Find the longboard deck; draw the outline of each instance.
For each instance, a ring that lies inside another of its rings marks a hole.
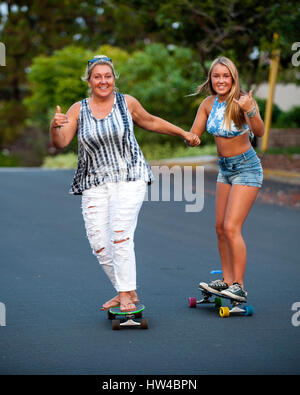
[[[144,310],[145,310],[145,306],[142,304],[137,304],[136,307],[137,308],[133,311],[122,311],[121,312],[120,307],[114,307],[110,309],[109,310],[110,313],[116,315],[123,315],[136,314]]]
[[[228,300],[236,302],[244,303],[247,301],[245,300],[246,301],[241,301],[233,298],[229,296],[217,293],[218,292],[213,292],[209,290],[207,290],[199,286],[199,288],[202,292],[213,295],[217,297],[223,298]],[[209,284],[204,283],[207,285]]]

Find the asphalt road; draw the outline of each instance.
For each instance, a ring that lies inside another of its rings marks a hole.
[[[245,225],[244,234],[248,249],[248,261],[246,273],[246,287],[249,295],[248,303],[254,306],[254,316],[221,318],[213,305],[202,305],[194,309],[188,307],[188,296],[201,297],[197,287],[199,281],[209,281],[217,277],[209,272],[220,268],[214,228],[214,175],[205,172],[204,208],[198,212],[186,212],[186,202],[147,201],[143,203],[135,238],[140,300],[147,306],[143,316],[149,320],[149,330],[127,329],[113,332],[106,313],[99,311],[99,306],[115,293],[91,252],[81,215],[81,199],[67,194],[74,171],[32,170],[0,171],[1,226],[0,231],[0,300],[6,308],[6,326],[0,326],[0,374],[68,374],[119,375],[187,374],[191,375],[212,374],[300,374],[300,313],[299,212],[296,208],[256,202]]]

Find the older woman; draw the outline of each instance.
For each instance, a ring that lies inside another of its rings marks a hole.
[[[59,105],[50,126],[50,132],[53,145],[58,148],[64,148],[70,143],[77,131],[78,139],[78,164],[70,193],[82,196],[82,211],[88,238],[93,251],[118,294],[102,306],[102,311],[120,305],[121,311],[133,311],[138,300],[136,289],[136,271],[134,245],[134,235],[139,211],[144,198],[146,186],[153,178],[151,171],[134,136],[133,123],[150,131],[181,137],[191,146],[199,145],[200,141],[198,137],[158,117],[149,114],[134,97],[117,92],[115,88],[116,73],[111,59],[102,54],[88,61],[85,78],[90,89],[90,96],[72,105],[66,114],[62,114]]]

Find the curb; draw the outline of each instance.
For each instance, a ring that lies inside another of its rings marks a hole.
[[[169,167],[178,166],[182,167],[187,166],[192,166],[194,169],[198,166],[205,166],[205,170],[214,171],[218,172],[217,157],[212,156],[207,157],[194,157],[173,159],[169,159],[149,162],[150,166],[156,165],[157,166],[165,166]],[[270,179],[276,181],[296,184],[300,186],[300,173],[291,171],[281,170],[277,169],[263,168],[264,176],[265,179]]]
[[[198,166],[204,166],[205,170],[218,172],[218,166],[216,163],[217,158],[212,156],[213,157],[193,157],[174,159],[168,159],[156,161],[148,161],[150,166],[165,166],[169,167],[178,166],[182,167],[186,166],[190,166],[194,169]],[[300,185],[300,173],[296,172],[276,169],[263,168],[264,174],[264,178],[276,181]],[[53,168],[31,167],[0,167],[0,172],[12,172],[27,171],[31,172],[40,171],[56,171],[58,170],[63,171],[76,170],[76,168]]]

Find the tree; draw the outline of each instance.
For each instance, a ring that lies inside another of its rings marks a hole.
[[[193,49],[194,60],[201,65],[202,72],[206,74],[212,60],[221,54],[230,57],[237,65],[246,89],[268,78],[270,53],[273,48],[273,32],[279,33],[278,45],[281,50],[281,66],[279,77],[300,82],[296,78],[295,68],[291,63],[291,45],[298,40],[298,31],[300,23],[300,15],[298,2],[291,0],[252,0],[169,0],[165,2],[157,0],[89,0],[82,2],[75,0],[7,0],[1,2],[0,41],[6,44],[7,51],[6,62],[7,66],[0,69],[0,114],[1,118],[0,149],[11,143],[24,130],[24,121],[27,116],[21,101],[28,93],[27,75],[33,59],[39,55],[49,56],[59,49],[72,44],[93,51],[105,43],[125,49],[127,53],[133,53],[138,49],[142,50],[150,43],[159,42],[167,45]],[[198,75],[195,82],[201,82]]]
[[[27,83],[27,72],[34,57],[40,54],[52,54],[54,50],[76,42],[83,36],[87,37],[87,30],[82,15],[88,19],[93,14],[94,25],[98,25],[99,17],[97,11],[101,2],[96,0],[88,3],[84,2],[80,3],[74,0],[53,0],[49,1],[41,0],[9,0],[1,2],[0,14],[1,18],[0,27],[0,41],[6,45],[6,67],[1,67],[0,82],[0,114],[1,118],[0,149],[8,145],[21,134],[24,129],[24,123],[26,112],[20,101],[28,94]],[[13,129],[11,126],[13,119]]]
[[[78,47],[70,46],[56,52],[51,56],[40,56],[35,58],[28,74],[32,94],[23,100],[28,112],[27,125],[43,130],[45,135],[48,135],[49,123],[54,114],[56,105],[60,105],[64,113],[71,105],[87,96],[87,84],[81,80],[88,59],[97,54],[105,54],[113,59],[117,72],[121,75],[117,81],[117,87],[121,92],[130,94],[138,99],[149,112],[164,118],[188,130],[194,117],[198,98],[186,96],[196,91],[196,81],[201,75],[201,69],[199,64],[193,60],[194,55],[192,50],[185,48],[175,47],[170,50],[162,44],[149,44],[144,51],[139,50],[129,54],[125,51],[115,47],[104,45],[94,52]],[[172,145],[182,144],[181,140],[139,130],[137,136],[141,144],[169,141]],[[75,145],[71,149],[76,150]]]

